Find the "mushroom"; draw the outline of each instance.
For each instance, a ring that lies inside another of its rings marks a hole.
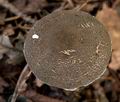
[[[62,10],[64,11],[59,11],[51,13],[35,23],[35,24],[29,32],[26,39],[24,46],[24,52],[26,60],[29,66],[35,75],[35,76],[41,80],[45,83],[49,85],[68,90],[72,91],[80,87],[86,86],[93,82],[102,76],[105,71],[110,59],[111,53],[111,42],[108,33],[103,25],[97,21],[94,17],[89,14],[82,11],[68,10]]]

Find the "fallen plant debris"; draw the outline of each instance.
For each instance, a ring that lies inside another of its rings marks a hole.
[[[116,10],[114,9],[116,8],[111,8],[106,5],[103,5],[103,10],[98,12],[96,18],[97,16],[97,19],[101,21],[106,27],[106,30],[107,28],[111,37],[112,43],[112,50],[113,50],[111,62],[109,65],[110,68],[113,68],[114,71],[114,69],[116,70],[120,68],[120,57],[119,59],[120,55],[120,23],[117,21],[120,21],[120,17]]]
[[[120,44],[120,9],[120,0],[0,0],[0,102],[6,102],[11,99],[11,95],[12,96],[19,77],[24,68],[26,64],[26,62],[23,53],[23,45],[29,30],[31,29],[33,25],[36,21],[53,12],[61,10],[65,10],[80,9],[81,6],[81,10],[87,12],[92,15],[96,17],[99,21],[101,21],[108,31],[111,37],[112,41],[112,54],[111,59],[108,66],[108,73],[100,79],[95,82],[92,84],[85,88],[81,88],[73,92],[69,92],[62,89],[61,89],[44,84],[40,81],[32,74],[29,77],[25,82],[25,87],[22,88],[20,92],[16,102],[72,102],[119,102],[120,100]]]

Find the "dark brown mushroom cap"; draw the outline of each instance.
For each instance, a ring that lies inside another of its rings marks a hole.
[[[60,88],[73,90],[79,87],[88,85],[100,77],[105,71],[109,61],[111,54],[111,42],[108,34],[106,30],[102,24],[97,21],[94,17],[87,13],[81,11],[69,10],[67,11],[61,11],[52,13],[38,21],[36,23],[33,27],[29,32],[25,42],[24,48],[24,52],[26,60],[31,69],[38,78],[44,82],[50,85],[55,86]]]

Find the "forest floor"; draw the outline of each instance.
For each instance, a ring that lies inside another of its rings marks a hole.
[[[73,9],[78,6],[80,6],[82,11],[88,12],[89,13],[94,16],[105,26],[109,33],[112,41],[112,54],[110,62],[108,66],[108,71],[105,76],[104,76],[99,80],[95,82],[87,87],[73,92],[68,92],[64,90],[49,86],[45,84],[44,83],[41,87],[40,85],[41,83],[38,79],[37,80],[33,74],[29,77],[27,81],[27,85],[20,94],[18,98],[17,97],[17,102],[120,102],[120,0],[90,0],[87,2],[88,0],[0,0],[0,102],[8,102],[8,101],[12,95],[16,86],[17,81],[26,63],[23,53],[23,47],[26,36],[28,31],[29,31],[36,21],[49,14],[56,10],[66,10]]]

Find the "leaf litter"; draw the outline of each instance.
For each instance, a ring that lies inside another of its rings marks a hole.
[[[8,2],[3,1],[5,0],[0,0],[0,94],[0,102],[4,102],[8,100],[8,99],[12,94],[17,82],[19,76],[26,63],[24,57],[22,50],[23,50],[23,46],[24,42],[27,32],[32,26],[33,25],[35,20],[39,20],[40,19],[51,12],[66,9],[73,9],[78,7],[84,4],[87,0],[8,0]],[[108,73],[99,80],[85,88],[81,88],[77,90],[74,92],[68,92],[64,90],[53,87],[43,84],[40,80],[36,79],[34,75],[32,74],[26,83],[27,83],[27,87],[20,95],[25,97],[26,100],[27,98],[27,102],[118,102],[120,101],[120,97],[118,93],[120,92],[120,37],[120,22],[119,24],[120,18],[120,11],[119,7],[120,3],[119,0],[92,0],[85,6],[81,9],[95,16],[105,26],[109,33],[112,40],[112,53],[111,60],[108,66]],[[7,95],[5,94],[6,92],[7,90]]]

